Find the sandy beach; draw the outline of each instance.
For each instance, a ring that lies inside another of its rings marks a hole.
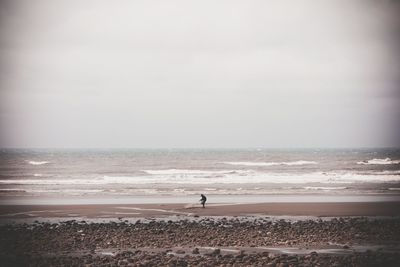
[[[180,204],[104,204],[82,205],[0,205],[0,219],[37,218],[73,218],[77,217],[84,218],[137,218],[174,216],[246,216],[250,215],[269,216],[305,216],[328,217],[351,216],[400,216],[400,202],[352,202],[350,203],[261,203],[231,204],[227,203],[209,204],[203,210],[200,205]]]

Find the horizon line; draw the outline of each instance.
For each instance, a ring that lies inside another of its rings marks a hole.
[[[400,149],[400,146],[358,146],[352,147],[348,146],[326,147],[320,146],[322,147],[0,147],[0,150],[53,150],[78,150],[76,149],[85,150],[83,149],[92,150],[250,150],[248,149],[255,150],[292,149],[354,149]]]

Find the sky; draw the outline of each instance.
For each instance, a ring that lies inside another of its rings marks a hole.
[[[386,0],[268,1],[186,1],[130,1],[26,0],[4,1],[0,1],[0,147],[39,148],[215,148],[270,147],[294,148],[305,147],[400,147],[400,62],[399,58],[400,8],[399,2]]]

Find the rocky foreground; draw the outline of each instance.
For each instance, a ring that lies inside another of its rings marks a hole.
[[[238,218],[230,218],[216,219],[207,218],[195,220],[159,221],[154,220],[131,223],[125,221],[105,223],[90,223],[83,221],[69,221],[55,224],[45,223],[0,225],[0,254],[1,266],[185,266],[400,266],[400,219],[392,219],[342,218],[325,221],[320,220],[316,221],[310,220],[293,222],[281,220],[272,222],[269,218],[248,219]]]

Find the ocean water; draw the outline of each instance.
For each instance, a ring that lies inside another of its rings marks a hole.
[[[327,195],[400,195],[400,149],[304,149],[300,150],[276,149],[209,150],[193,149],[148,150],[140,149],[100,150],[71,150],[1,150],[0,155],[0,199],[31,197],[69,197],[73,198],[98,197],[134,197],[171,196],[182,197],[198,195],[202,193],[209,195],[252,196],[301,194],[314,195],[318,194]]]

